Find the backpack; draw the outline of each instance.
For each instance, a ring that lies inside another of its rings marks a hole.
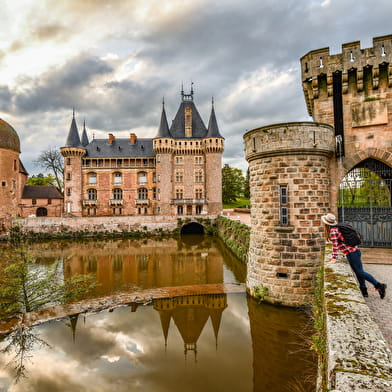
[[[344,223],[340,223],[334,227],[338,228],[342,235],[344,239],[344,243],[347,245],[352,246],[356,246],[362,243],[360,232],[359,234],[351,225]]]

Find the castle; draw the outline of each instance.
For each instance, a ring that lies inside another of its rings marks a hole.
[[[186,215],[219,214],[221,210],[221,158],[224,147],[224,138],[220,135],[213,104],[207,129],[193,101],[193,89],[190,94],[181,93],[182,100],[179,109],[169,129],[164,104],[157,135],[153,138],[140,138],[134,133],[130,133],[129,138],[117,138],[110,132],[107,139],[98,139],[88,140],[85,125],[80,138],[75,118],[73,118],[65,146],[60,149],[64,159],[64,197],[65,213],[77,216],[154,215]]]
[[[17,133],[12,126],[2,119],[0,119],[0,233],[6,230],[11,224],[13,218],[18,217],[27,217],[31,215],[42,216],[61,216],[63,198],[59,191],[53,186],[35,186],[27,185],[28,174],[20,159],[20,141]]]

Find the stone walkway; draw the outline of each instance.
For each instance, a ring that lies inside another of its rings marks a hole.
[[[381,300],[377,291],[367,282],[369,297],[365,300],[371,310],[373,318],[379,326],[391,350],[392,350],[392,249],[362,248],[362,258],[365,270],[373,275],[379,281],[388,285],[387,293],[385,298]]]

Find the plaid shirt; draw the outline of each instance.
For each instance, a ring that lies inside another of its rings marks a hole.
[[[332,227],[330,230],[330,239],[332,243],[332,258],[335,259],[337,258],[339,249],[344,255],[346,255],[357,250],[359,248],[356,246],[353,247],[345,244],[344,241],[342,234],[337,227]]]

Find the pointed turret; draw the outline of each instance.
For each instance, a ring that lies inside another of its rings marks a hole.
[[[171,136],[169,130],[166,114],[165,112],[164,101],[162,103],[162,111],[160,124],[157,136],[155,137],[160,138],[170,138]]]
[[[80,139],[79,133],[76,122],[75,117],[75,113],[73,110],[73,116],[69,132],[67,138],[66,142],[65,147],[82,147],[82,145]]]
[[[212,107],[209,121],[208,128],[207,136],[205,137],[217,137],[222,138],[221,134],[220,134],[216,118],[215,113],[214,106],[214,102],[212,98]]]
[[[83,129],[82,138],[81,143],[83,147],[84,145],[84,147],[88,145],[89,143],[89,142],[86,129],[85,125],[85,121],[84,120]]]

